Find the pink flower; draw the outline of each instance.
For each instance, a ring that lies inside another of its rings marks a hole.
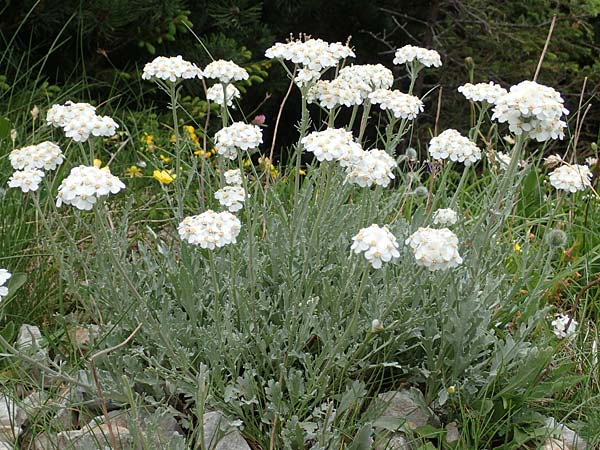
[[[266,119],[266,116],[262,114],[255,116],[251,123],[255,125],[263,125]]]

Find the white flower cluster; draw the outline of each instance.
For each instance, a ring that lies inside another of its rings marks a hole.
[[[46,118],[48,124],[57,127],[62,127],[66,136],[77,142],[85,142],[91,135],[96,136],[113,136],[119,126],[113,119],[107,116],[100,116],[96,115],[95,108],[87,103],[74,103],[70,101],[63,105],[54,105],[48,110]]]
[[[219,201],[220,205],[227,207],[230,212],[236,212],[242,209],[244,202],[246,198],[246,193],[243,187],[239,185],[228,185],[216,191],[214,195],[215,199]]]
[[[575,165],[562,165],[549,174],[549,178],[551,185],[558,190],[564,190],[573,193],[584,190],[591,185],[592,173],[587,165]]]
[[[44,176],[45,175],[43,171],[36,169],[26,169],[24,170],[19,170],[14,172],[10,178],[8,182],[8,186],[12,188],[20,188],[22,192],[26,193],[31,191],[32,192],[37,190]]]
[[[330,81],[325,81],[321,80],[316,82],[309,90],[307,96],[308,103],[314,103],[318,102],[322,108],[332,109],[337,106],[343,105],[348,107],[361,104],[363,99],[360,94],[360,90],[358,90],[347,81],[341,78],[337,78]]]
[[[81,165],[72,169],[70,173],[62,182],[58,189],[57,201],[56,205],[60,207],[62,203],[69,204],[81,210],[91,210],[98,198],[110,194],[115,194],[125,188],[124,184],[106,168],[101,169],[97,167]]]
[[[226,184],[231,185],[235,185],[239,186],[243,184],[242,183],[241,173],[240,169],[233,169],[231,170],[227,170],[224,174]]]
[[[417,265],[426,267],[429,271],[443,270],[456,267],[462,263],[462,259],[458,251],[458,239],[454,233],[447,228],[437,229],[427,227],[425,228],[421,227],[407,239],[405,243],[410,246],[416,260]]]
[[[12,167],[17,170],[32,169],[55,170],[64,160],[64,156],[59,146],[49,141],[46,141],[35,145],[28,146],[14,150],[10,153],[9,158]]]
[[[0,300],[4,297],[8,295],[8,289],[5,285],[7,281],[11,278],[12,275],[5,269],[0,269]]]
[[[362,151],[357,159],[350,162],[346,169],[347,174],[346,181],[364,187],[369,187],[375,184],[384,187],[388,186],[391,180],[395,178],[393,171],[397,166],[396,162],[389,154],[382,150],[373,149],[369,151]]]
[[[490,104],[495,104],[498,98],[508,93],[508,91],[492,81],[488,83],[482,83],[474,84],[468,83],[459,87],[458,92],[462,93],[466,99],[479,102],[486,102]]]
[[[466,137],[462,136],[459,132],[453,129],[448,129],[436,137],[432,138],[429,144],[428,151],[432,158],[437,159],[447,159],[464,163],[467,166],[481,159],[481,150],[471,141]]]
[[[373,268],[377,269],[382,267],[382,262],[389,262],[394,258],[398,258],[400,255],[396,238],[386,227],[379,227],[376,223],[366,228],[361,229],[357,235],[352,238],[353,242],[351,249],[357,254],[364,252],[364,256],[371,264]]]
[[[302,68],[298,70],[297,74],[294,80],[296,84],[300,89],[310,84],[319,79],[321,75],[320,72],[309,69]]]
[[[218,60],[212,62],[205,67],[203,74],[205,78],[217,79],[222,83],[227,84],[236,81],[246,80],[250,77],[247,71],[233,62],[226,60]]]
[[[211,249],[219,248],[231,243],[235,243],[238,235],[241,229],[241,222],[236,216],[226,211],[218,213],[208,210],[201,214],[184,218],[178,227],[178,232],[181,238],[191,244],[198,245],[202,248]]]
[[[436,51],[410,45],[405,46],[396,50],[393,63],[398,65],[400,64],[413,62],[415,60],[419,62],[424,66],[429,67],[433,66],[438,68],[442,65],[439,53]]]
[[[497,99],[493,111],[492,119],[496,119],[501,123],[508,123],[510,131],[518,135],[525,133],[539,142],[543,142],[552,139],[563,139],[566,121],[560,120],[563,114],[567,115],[569,111],[563,107],[564,101],[559,93],[551,87],[545,86],[532,81],[524,81],[511,87],[509,92]]]
[[[348,57],[354,57],[355,55],[351,48],[346,45],[339,43],[328,43],[320,39],[309,39],[304,41],[300,40],[296,40],[285,43],[277,43],[265,51],[265,57],[272,59],[283,59],[302,66],[304,68],[319,72],[323,69],[336,66],[339,61]]]
[[[369,101],[373,104],[378,104],[382,110],[390,109],[394,116],[399,119],[414,119],[421,111],[422,113],[424,107],[422,102],[418,97],[403,93],[397,90],[378,89],[368,94]]]
[[[373,65],[368,63],[367,65],[353,65],[345,67],[339,71],[338,78],[347,81],[353,89],[358,91],[363,100],[367,98],[368,94],[377,89],[390,89],[395,79],[391,70],[380,64]]]
[[[358,159],[363,151],[360,145],[353,140],[352,133],[343,129],[329,128],[323,131],[313,132],[303,138],[301,141],[307,151],[313,153],[319,161],[339,161],[342,167],[346,167]]]
[[[258,126],[246,124],[242,122],[236,122],[231,125],[218,131],[214,138],[214,144],[219,154],[233,160],[237,158],[237,149],[247,150],[257,148],[262,141],[262,131]]]
[[[571,320],[569,316],[560,314],[551,323],[553,327],[553,332],[559,340],[567,337],[571,338],[575,335],[578,323],[575,319]],[[570,323],[567,330],[566,327],[570,320]]]
[[[433,215],[433,223],[436,225],[440,225],[444,226],[456,224],[458,220],[458,216],[457,212],[450,208],[443,209],[437,209]]]
[[[207,89],[207,99],[214,102],[223,107],[224,106],[225,98],[222,84],[216,84]],[[232,84],[227,84],[226,92],[227,106],[232,108],[234,100],[240,98],[240,91]]]
[[[144,67],[142,75],[142,79],[147,80],[154,78],[172,82],[175,82],[179,79],[187,79],[202,78],[202,70],[194,64],[183,59],[181,55],[174,57],[168,57],[160,56],[156,58],[151,62],[146,64]]]

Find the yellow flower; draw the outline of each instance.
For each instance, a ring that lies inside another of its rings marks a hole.
[[[101,168],[102,164],[101,160],[99,159],[94,159],[93,162],[93,166],[97,168]]]
[[[514,248],[515,253],[516,252],[520,252],[521,250],[521,245],[519,243],[515,243],[513,248]]]
[[[172,170],[166,171],[168,170],[154,170],[153,174],[153,178],[160,182],[162,184],[169,184],[178,176],[175,174],[171,174]]]
[[[143,174],[140,168],[139,168],[135,165],[133,165],[126,169],[125,174],[126,176],[133,177],[141,177],[144,175]]]
[[[160,154],[159,157],[162,161],[164,164],[165,162],[165,164],[170,162],[171,160],[171,158],[166,156],[162,154]]]
[[[146,145],[149,151],[154,151],[155,147],[154,136],[146,132],[143,132],[142,142]]]
[[[189,137],[189,139],[193,142],[195,147],[200,147],[200,144],[199,139],[195,131],[194,127],[189,125],[185,125],[183,128],[187,133]]]
[[[305,176],[307,172],[305,171],[307,170],[301,169],[300,168],[299,173],[300,175]]]

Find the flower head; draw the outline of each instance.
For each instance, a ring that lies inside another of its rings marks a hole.
[[[265,51],[265,57],[272,59],[283,59],[302,66],[307,69],[317,72],[327,68],[336,66],[339,61],[348,57],[354,57],[355,55],[351,48],[341,43],[328,43],[320,39],[309,39],[307,40],[294,40],[287,43],[277,43]]]
[[[174,181],[177,177],[177,174],[173,174],[171,170],[159,170],[157,169],[153,171],[153,178],[160,182],[161,184],[165,184],[167,185]]]
[[[207,89],[207,99],[216,103],[221,106],[224,106],[225,102],[225,98],[222,84],[216,84]],[[228,108],[233,106],[233,101],[240,98],[240,91],[232,84],[227,84],[226,93],[227,104]]]
[[[360,145],[353,140],[352,133],[343,129],[329,128],[323,131],[313,132],[303,138],[301,142],[304,146],[306,151],[313,153],[319,161],[340,161],[340,164],[344,167],[357,160],[361,155],[363,151]]]
[[[365,257],[375,269],[381,268],[383,262],[389,262],[394,258],[398,258],[400,255],[396,238],[386,227],[379,227],[376,223],[366,228],[361,229],[357,235],[352,238],[353,242],[351,249],[356,254],[363,252]]]
[[[551,87],[545,86],[532,81],[524,81],[511,87],[509,92],[497,98],[493,111],[492,119],[496,119],[501,123],[508,123],[510,131],[517,135],[525,133],[539,142],[543,142],[552,139],[563,139],[566,121],[561,120],[562,115],[570,112],[563,107],[564,101],[559,93]]]
[[[379,104],[379,107],[383,110],[389,109],[397,119],[414,119],[419,113],[423,111],[424,106],[422,102],[418,97],[403,93],[396,90],[378,89],[368,94],[369,101],[373,104]]]
[[[418,47],[410,45],[405,46],[396,50],[393,62],[394,64],[399,65],[405,63],[410,63],[414,61],[417,61],[426,67],[432,67],[430,66],[438,67],[442,65],[440,56],[437,51]]]
[[[368,63],[367,65],[355,65],[347,66],[339,71],[338,79],[343,79],[350,85],[353,90],[357,91],[360,96],[364,101],[372,91],[379,89],[390,89],[395,79],[391,70],[380,64],[373,65]]]
[[[224,175],[226,184],[231,185],[235,185],[239,186],[242,185],[242,178],[240,169],[233,169],[225,172]]]
[[[184,60],[180,55],[173,57],[168,57],[160,56],[156,58],[151,62],[146,64],[143,70],[142,79],[147,80],[154,78],[160,79],[166,81],[175,82],[180,79],[185,79],[202,78],[202,71],[194,64]]]
[[[471,141],[466,137],[462,136],[459,132],[453,129],[447,129],[438,136],[431,139],[428,150],[432,158],[437,159],[447,159],[464,163],[467,166],[481,159],[481,150]]]
[[[575,335],[578,324],[576,320],[572,319],[567,315],[560,314],[550,323],[553,327],[553,332],[558,339],[562,339],[566,337],[571,338]],[[569,323],[568,329],[566,328]]]
[[[433,216],[433,223],[436,225],[440,225],[444,226],[456,224],[458,220],[458,214],[454,210],[450,208],[436,210]]]
[[[237,149],[246,150],[257,148],[262,141],[262,131],[258,126],[254,125],[246,124],[242,122],[236,122],[231,125],[217,132],[214,139],[216,148],[219,154],[233,160],[237,158]]]
[[[327,81],[319,80],[312,86],[308,92],[307,99],[309,103],[319,103],[322,108],[331,109],[337,106],[352,106],[362,104],[362,99],[359,91],[354,88],[349,82],[341,78],[337,78],[331,81]]]
[[[459,87],[458,91],[464,95],[469,100],[479,102],[486,102],[489,104],[495,104],[498,98],[509,93],[505,89],[491,81],[488,83],[482,83],[474,84],[468,83]]]
[[[45,175],[43,171],[36,169],[24,169],[26,170],[15,171],[8,181],[8,186],[12,188],[20,188],[24,193],[36,191],[38,189],[41,182],[44,176]]]
[[[587,165],[562,165],[549,174],[549,178],[551,185],[557,189],[568,191],[572,193],[585,190],[587,187],[591,186],[592,173]]]
[[[247,71],[233,62],[226,60],[218,60],[212,62],[206,66],[203,72],[205,78],[216,79],[220,82],[226,84],[236,81],[246,80],[250,77]]]
[[[242,209],[244,202],[246,198],[246,193],[243,187],[239,185],[230,185],[222,188],[215,192],[214,197],[219,201],[220,205],[227,207],[230,212],[236,212]]]
[[[58,189],[57,201],[56,205],[60,207],[62,203],[69,204],[81,210],[91,210],[93,206],[100,197],[115,194],[125,188],[125,185],[115,176],[111,174],[107,167],[101,169],[97,167],[81,165],[72,169],[70,173],[62,182]]]
[[[395,178],[393,171],[397,166],[396,161],[388,154],[384,150],[371,149],[373,150],[361,152],[356,160],[351,160],[346,167],[347,176],[345,181],[364,187],[369,187],[375,184],[385,187]]]
[[[55,170],[64,160],[64,156],[59,146],[49,141],[45,141],[36,145],[27,146],[22,148],[13,150],[9,156],[12,167],[17,170],[32,169]]]
[[[462,263],[462,259],[458,251],[458,239],[454,233],[447,228],[437,229],[427,227],[425,228],[421,227],[407,239],[405,243],[410,246],[416,260],[417,265],[426,267],[429,271],[443,270],[456,267]]]
[[[198,245],[202,248],[213,249],[232,243],[236,243],[237,237],[241,229],[241,223],[239,219],[231,213],[226,211],[219,213],[209,210],[201,214],[184,218],[178,227],[178,232],[181,238],[191,244]]]
[[[8,295],[8,289],[5,285],[7,281],[11,278],[12,274],[10,273],[5,269],[0,269],[0,300],[4,297]]]
[[[48,112],[46,119],[48,124],[53,126],[62,128],[66,136],[72,139],[76,142],[86,142],[90,136],[102,136],[109,137],[114,135],[119,125],[111,118],[107,116],[98,116],[95,111],[96,108],[86,103],[74,103],[70,101],[63,105],[53,105]]]

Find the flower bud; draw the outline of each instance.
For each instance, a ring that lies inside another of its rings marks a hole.
[[[410,147],[406,149],[406,156],[409,161],[416,161],[418,156],[417,152],[414,148]]]
[[[549,246],[555,248],[561,248],[565,246],[567,242],[567,236],[565,232],[561,230],[557,229],[553,229],[548,232],[546,236],[546,240]]]
[[[374,319],[372,322],[371,327],[371,331],[372,333],[376,333],[380,332],[384,330],[384,326],[382,322],[378,319]]]
[[[468,70],[473,70],[475,66],[474,59],[471,57],[469,56],[464,59],[464,61],[466,66]]]
[[[413,194],[414,196],[420,198],[424,198],[428,197],[429,193],[428,189],[424,186],[418,186],[414,189]]]

